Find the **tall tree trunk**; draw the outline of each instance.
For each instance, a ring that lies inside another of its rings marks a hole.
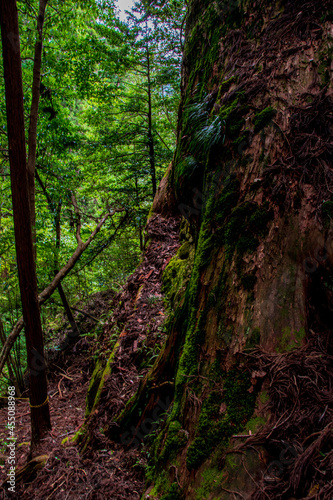
[[[136,174],[135,175],[135,183],[136,195],[136,199],[137,207],[140,207],[140,201],[138,183],[138,178]],[[143,250],[143,239],[142,230],[141,217],[138,230],[139,236],[140,251],[142,252]]]
[[[156,172],[155,159],[154,142],[153,135],[152,112],[152,106],[151,83],[151,77],[150,58],[149,43],[146,47],[147,67],[147,82],[148,104],[148,141],[149,157],[151,177],[153,195],[153,199],[156,193],[157,186],[156,185]]]
[[[184,216],[181,235],[184,245],[195,249],[194,262],[178,254],[165,270],[164,290],[172,296],[169,306],[168,339],[155,364],[117,419],[109,432],[130,434],[134,438],[143,423],[151,421],[157,401],[173,400],[170,414],[151,451],[156,497],[196,499],[269,498],[333,498],[333,474],[329,464],[333,442],[332,426],[333,410],[325,400],[333,382],[332,362],[333,350],[333,201],[332,138],[333,116],[331,48],[332,19],[331,2],[290,0],[253,2],[190,0],[187,18],[177,148],[168,185],[172,185],[177,208]],[[171,207],[167,200],[159,207]]]
[[[40,0],[39,5],[39,10],[37,20],[37,39],[35,45],[32,90],[32,96],[30,112],[30,118],[28,136],[28,157],[27,166],[29,193],[30,209],[34,248],[35,257],[36,259],[36,233],[35,226],[36,222],[35,203],[35,171],[36,161],[37,139],[37,132],[38,112],[40,95],[41,73],[43,38],[43,30],[46,6],[48,0]]]
[[[44,355],[43,337],[38,300],[36,275],[34,258],[29,197],[29,190],[27,176],[25,138],[22,76],[19,39],[18,14],[15,0],[9,0],[1,3],[1,28],[6,100],[9,152],[12,194],[17,261],[27,348],[27,362],[29,374],[32,440],[31,445],[32,454],[40,440],[51,427],[47,391],[46,367]],[[15,39],[15,44],[9,41]]]

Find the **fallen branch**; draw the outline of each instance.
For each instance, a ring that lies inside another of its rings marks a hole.
[[[39,296],[39,304],[40,306],[48,300],[55,290],[60,282],[69,272],[74,266],[80,257],[100,230],[103,225],[109,217],[114,215],[117,212],[124,211],[121,209],[117,209],[105,215],[85,242],[82,241],[78,242],[78,246],[73,254],[62,269],[57,273],[53,280],[43,291]],[[23,318],[22,317],[16,322],[3,347],[0,356],[0,374],[1,374],[11,349],[24,326]]]

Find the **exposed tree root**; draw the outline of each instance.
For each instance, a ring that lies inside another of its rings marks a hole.
[[[333,344],[332,331],[318,333],[312,332],[305,346],[292,352],[281,354],[274,354],[258,351],[254,354],[258,368],[266,373],[269,380],[269,402],[264,409],[269,411],[271,416],[267,425],[258,433],[248,439],[239,449],[251,446],[262,446],[267,450],[268,459],[265,472],[256,491],[252,496],[251,500],[260,500],[266,498],[275,498],[288,499],[293,496],[304,499],[332,500],[333,491]]]

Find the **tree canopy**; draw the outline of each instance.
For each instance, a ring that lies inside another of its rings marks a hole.
[[[173,156],[176,140],[175,136],[177,112],[180,95],[180,69],[185,8],[181,1],[160,5],[138,1],[126,23],[117,18],[116,4],[112,1],[83,0],[79,2],[46,1],[42,38],[39,95],[35,96],[33,88],[36,77],[36,43],[39,39],[37,20],[41,2],[36,1],[18,1],[26,136],[28,152],[30,148],[34,98],[39,100],[37,107],[36,149],[34,165],[34,190],[36,218],[33,222],[36,245],[36,264],[39,294],[51,283],[55,272],[63,267],[76,251],[78,230],[83,241],[87,240],[105,214],[112,213],[64,280],[63,285],[69,303],[87,298],[92,292],[120,287],[137,263],[145,242],[144,227],[156,188]],[[13,211],[11,197],[4,85],[2,78],[0,84],[1,181],[0,192],[0,314],[7,337],[21,315],[21,308],[14,241]],[[42,310],[43,327],[49,329],[62,310],[60,297],[57,290]],[[15,346],[24,371],[25,357],[20,339]]]

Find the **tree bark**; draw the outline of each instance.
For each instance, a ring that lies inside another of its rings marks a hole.
[[[177,146],[164,200],[155,205],[155,213],[165,206],[172,212],[176,209],[184,216],[181,233],[184,246],[195,247],[194,263],[188,256],[183,263],[179,253],[164,274],[164,290],[170,298],[166,342],[154,366],[141,381],[139,388],[109,428],[113,435],[129,434],[133,440],[140,426],[151,419],[154,400],[168,396],[173,403],[169,416],[152,445],[153,484],[160,498],[172,491],[176,497],[194,500],[200,488],[206,498],[230,499],[238,497],[259,500],[270,498],[333,498],[332,473],[321,460],[332,447],[332,411],[326,403],[322,388],[332,387],[333,313],[333,200],[332,137],[333,117],[331,43],[332,22],[330,2],[292,0],[251,2],[190,0],[187,19]],[[166,395],[159,389],[174,381]],[[304,448],[295,451],[295,435]],[[290,460],[286,459],[286,449],[297,454]],[[170,191],[176,203],[170,206]]]
[[[40,0],[39,5],[39,10],[37,20],[37,39],[35,44],[35,48],[33,72],[32,93],[32,98],[30,112],[30,116],[28,136],[28,154],[27,169],[29,192],[29,196],[31,220],[35,257],[36,259],[36,232],[35,227],[36,223],[35,202],[35,171],[36,161],[37,139],[37,134],[38,112],[40,96],[41,73],[43,38],[43,30],[45,13],[47,2],[49,0]]]
[[[29,376],[32,440],[31,438],[31,453],[33,453],[38,443],[51,427],[47,391],[46,366],[44,360],[44,352],[43,337],[37,291],[37,281],[34,257],[29,196],[26,161],[25,137],[22,76],[19,39],[18,14],[15,0],[9,0],[1,3],[1,26],[6,102],[8,133],[10,167],[16,250],[26,341]],[[10,43],[10,37],[14,37],[16,44]]]
[[[155,197],[157,187],[156,184],[156,176],[155,155],[153,134],[152,127],[152,110],[151,87],[151,82],[150,59],[149,45],[148,42],[146,46],[147,68],[147,82],[148,104],[148,141],[149,157],[151,177],[152,186],[153,198]]]

